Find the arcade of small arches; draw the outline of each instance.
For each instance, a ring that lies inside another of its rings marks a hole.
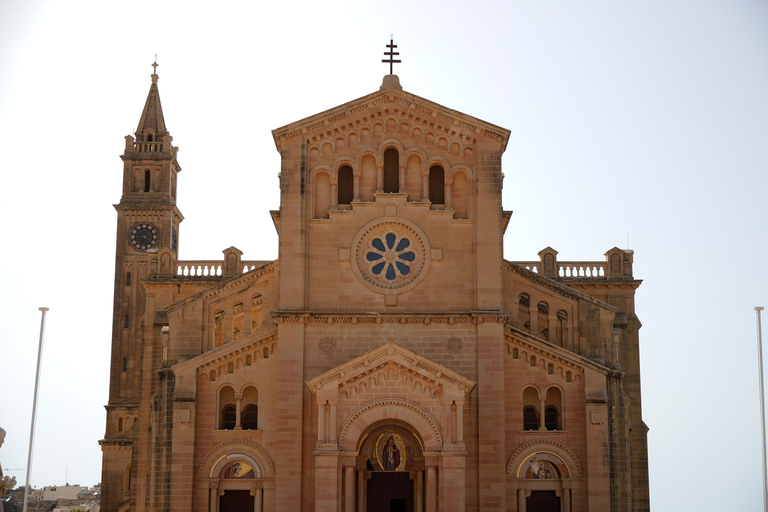
[[[407,201],[427,204],[431,210],[451,211],[455,219],[469,219],[469,180],[472,175],[470,168],[464,165],[451,166],[444,157],[428,157],[422,149],[412,148],[405,150],[399,141],[390,140],[383,142],[378,149],[366,147],[361,149],[354,158],[340,157],[331,165],[320,164],[313,167],[311,174],[313,209],[313,219],[329,219],[329,212],[352,209],[352,204],[375,201],[376,194],[406,194]]]

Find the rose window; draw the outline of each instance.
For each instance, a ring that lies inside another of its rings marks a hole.
[[[356,236],[352,244],[354,259],[353,271],[363,284],[376,291],[387,294],[395,294],[404,292],[416,286],[425,276],[430,263],[430,250],[424,233],[414,224],[403,219],[392,221],[375,220],[363,227]]]
[[[416,259],[416,255],[411,246],[411,241],[406,237],[391,232],[372,238],[370,242],[370,247],[365,256],[371,274],[377,278],[390,282],[407,277],[411,274],[412,266]]]

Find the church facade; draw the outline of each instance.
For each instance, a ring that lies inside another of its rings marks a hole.
[[[126,136],[122,197],[117,206],[117,234],[110,390],[103,450],[102,509],[108,512],[362,511],[648,511],[647,430],[641,415],[638,322],[634,308],[633,252],[613,247],[600,262],[559,262],[555,250],[545,247],[534,261],[512,262],[503,258],[502,241],[511,213],[502,209],[502,158],[510,131],[404,91],[395,75],[386,75],[379,91],[272,131],[281,158],[279,210],[269,212],[280,237],[277,261],[247,261],[236,247],[226,248],[221,261],[180,261],[176,254],[182,215],[177,205],[176,186],[181,170],[160,102],[155,73],[135,136]]]

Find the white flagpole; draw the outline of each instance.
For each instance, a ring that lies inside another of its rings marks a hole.
[[[34,393],[29,445],[27,466],[26,471],[26,480],[24,493],[23,512],[27,512],[29,490],[30,484],[31,463],[36,419],[36,411],[38,395],[39,382],[41,363],[45,318],[45,314],[49,309],[45,307],[40,307],[38,311],[42,311],[39,341],[39,345]]]
[[[764,510],[768,512],[768,465],[766,459],[766,446],[764,392],[763,370],[762,343],[761,312],[765,308],[760,306],[753,309],[756,311],[757,329],[758,353],[759,379],[759,391],[761,418],[762,459],[763,493]]]

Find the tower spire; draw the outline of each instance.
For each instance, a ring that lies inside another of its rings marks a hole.
[[[157,83],[159,77],[156,72],[158,66],[155,55],[155,60],[152,65],[153,69],[153,73],[151,76],[152,81],[148,96],[135,134],[137,142],[143,142],[161,139],[168,133],[164,120]]]

